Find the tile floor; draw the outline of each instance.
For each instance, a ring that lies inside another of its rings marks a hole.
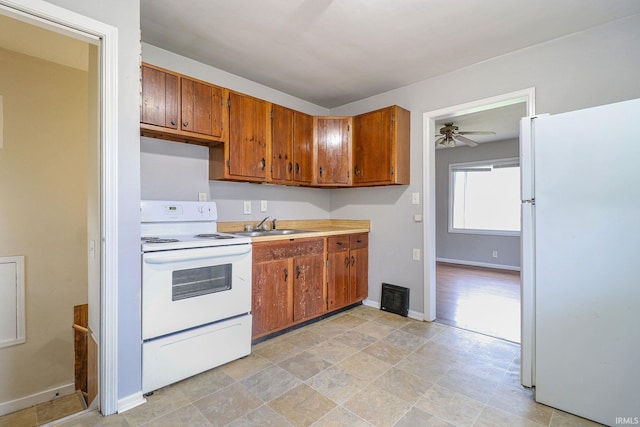
[[[563,426],[596,425],[588,421],[534,402],[530,391],[518,385],[519,347],[515,344],[441,324],[416,321],[364,306],[359,307],[256,345],[249,356],[156,391],[145,404],[123,413],[104,418],[95,412],[77,417],[60,424],[65,427],[78,426],[334,426]]]
[[[87,409],[86,404],[80,392],[75,393],[55,399],[55,400],[39,404],[4,416],[0,416],[0,427],[28,427],[45,425],[53,421]]]

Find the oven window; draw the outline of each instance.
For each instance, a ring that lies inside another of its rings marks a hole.
[[[228,290],[231,290],[232,274],[232,264],[224,264],[197,268],[174,271],[172,275],[172,300],[175,301]]]

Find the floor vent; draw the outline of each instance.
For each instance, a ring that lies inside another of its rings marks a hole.
[[[406,317],[408,316],[409,302],[409,289],[404,287],[385,283],[382,284],[381,310],[397,314]]]

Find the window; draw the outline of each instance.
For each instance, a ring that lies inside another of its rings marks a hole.
[[[520,229],[520,174],[519,159],[515,158],[456,164],[450,164],[450,187],[449,232],[480,234],[509,235],[519,235]]]

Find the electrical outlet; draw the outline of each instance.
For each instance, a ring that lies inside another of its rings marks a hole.
[[[420,204],[420,194],[419,192],[416,192],[412,193],[412,203],[413,205],[417,205]]]
[[[205,192],[199,192],[198,195],[198,201],[203,202],[203,201],[207,201],[207,193]]]
[[[244,201],[243,207],[243,211],[245,215],[251,214],[251,201]]]
[[[417,260],[416,261],[420,260],[420,249],[416,248],[413,248],[413,260]]]
[[[261,200],[260,205],[260,212],[267,212],[267,200]]]
[[[497,258],[498,256],[498,252],[497,250],[493,250],[492,252],[492,256],[493,258]]]

